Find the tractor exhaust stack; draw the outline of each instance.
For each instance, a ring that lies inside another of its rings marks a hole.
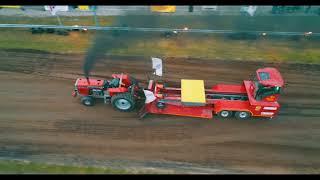
[[[86,77],[88,84],[90,84],[89,77],[88,76]]]

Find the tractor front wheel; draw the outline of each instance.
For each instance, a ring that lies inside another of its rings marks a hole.
[[[135,107],[135,103],[133,95],[129,93],[119,93],[119,94],[112,96],[111,101],[112,106],[119,111],[125,112],[129,112],[133,110]]]
[[[81,101],[83,105],[88,106],[93,106],[94,104],[94,99],[92,97],[86,96],[84,97],[82,97]]]

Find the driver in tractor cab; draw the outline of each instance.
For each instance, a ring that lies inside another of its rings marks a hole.
[[[254,81],[255,90],[254,95],[255,99],[259,101],[264,101],[273,102],[277,101],[284,85],[284,82],[279,72],[274,68],[265,68],[257,70],[257,75]]]
[[[256,94],[256,100],[261,100],[265,98],[266,98],[267,101],[274,101],[275,97],[276,96],[271,96],[273,95],[280,94],[280,90],[281,88],[277,86],[273,87],[269,87],[261,85],[261,84],[256,82],[256,86],[258,87],[255,96]]]
[[[111,80],[109,85],[111,86],[109,87],[115,88],[119,87],[120,79],[119,78],[115,78]]]
[[[104,81],[103,90],[107,90],[108,89],[110,85],[108,80],[106,80]]]
[[[119,87],[120,79],[119,78],[115,78],[110,81],[106,80],[105,79],[104,87],[103,85],[103,90],[107,90],[109,88],[115,88]]]

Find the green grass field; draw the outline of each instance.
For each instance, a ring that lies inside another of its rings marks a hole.
[[[132,37],[133,41],[128,41],[127,47],[121,47],[110,50],[111,54],[116,55],[151,56],[191,57],[213,59],[241,60],[264,61],[286,61],[295,62],[320,63],[320,41],[304,39],[298,41],[281,38],[277,39],[273,38],[260,38],[257,40],[233,40],[222,36],[214,35],[181,34],[177,37],[173,38],[163,38],[160,33],[145,33],[140,35]],[[0,49],[27,49],[38,50],[57,53],[85,53],[92,42],[95,34],[93,30],[86,33],[76,32],[71,32],[69,36],[64,36],[53,34],[32,34],[27,30],[21,30],[3,29],[0,33]]]
[[[20,161],[8,160],[0,160],[0,174],[29,174],[33,173],[38,174],[42,173],[47,174],[129,174],[138,173],[136,172],[131,172],[126,170],[120,169],[105,168],[99,167],[88,167],[74,166],[58,165],[48,164],[44,164],[29,162]]]
[[[93,36],[93,33],[85,33],[73,32],[68,36],[64,36],[53,34],[39,34],[33,35],[30,31],[26,30],[9,30],[7,29],[0,32],[0,49],[28,49],[45,51],[49,52],[74,53],[85,52]]]
[[[246,60],[259,61],[285,61],[296,62],[319,63],[320,55],[320,41],[315,39],[289,40],[289,38],[273,38],[267,37],[256,40],[233,40],[222,35],[215,35],[209,34],[205,35],[193,34],[181,34],[175,38],[163,38],[160,33],[140,33],[132,37],[125,47],[121,47],[110,49],[111,55],[157,56],[188,57],[214,59]],[[320,27],[316,22],[317,17],[283,16],[279,17],[267,16],[258,16],[249,18],[244,16],[140,16],[98,16],[100,26],[126,25],[133,27],[162,27],[181,28],[185,26],[192,28],[226,29],[243,30],[260,30],[293,31],[318,30]],[[27,49],[38,50],[57,53],[85,53],[92,42],[95,34],[94,30],[87,33],[72,32],[69,36],[64,36],[52,34],[37,34],[33,35],[30,31],[18,29],[1,29],[0,34],[0,49]],[[57,17],[24,17],[0,16],[0,23],[16,23],[57,24]],[[95,25],[93,16],[73,17],[62,16],[60,18],[64,25]]]
[[[216,16],[210,15],[204,15],[200,16],[196,15],[167,15],[163,16],[156,13],[152,15],[138,15],[116,16],[99,16],[98,21],[101,26],[117,26],[126,25],[132,27],[146,27],[179,28],[188,27],[191,29],[207,29],[226,30],[249,31],[276,31],[283,32],[287,31],[294,32],[307,32],[311,31],[316,32],[320,32],[320,26],[318,22],[319,16],[255,16],[251,17],[245,16],[223,15]],[[57,25],[58,21],[56,16],[44,17],[14,16],[0,16],[0,24],[44,24]],[[89,16],[59,16],[63,25],[95,25],[93,13]]]

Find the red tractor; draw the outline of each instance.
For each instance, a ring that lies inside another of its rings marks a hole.
[[[78,78],[75,84],[75,88],[72,95],[75,97],[77,96],[81,96],[81,102],[86,106],[93,106],[96,99],[103,99],[105,103],[111,103],[114,108],[120,111],[128,112],[134,110],[136,102],[141,96],[138,92],[142,92],[136,79],[126,74],[112,74],[113,79],[109,81],[109,80],[96,79],[90,78]]]
[[[264,68],[256,70],[256,78],[252,81],[244,80],[242,84],[238,85],[218,84],[213,86],[209,89],[204,89],[204,80],[191,80],[181,79],[181,88],[170,87],[166,87],[161,83],[157,83],[150,79],[148,87],[145,91],[146,101],[144,108],[139,111],[141,117],[149,113],[158,114],[169,114],[174,115],[207,118],[212,118],[214,113],[223,118],[228,118],[234,116],[238,119],[247,119],[252,116],[256,116],[272,118],[278,114],[280,106],[278,102],[279,95],[284,85],[284,82],[281,75],[277,69],[273,68]]]

